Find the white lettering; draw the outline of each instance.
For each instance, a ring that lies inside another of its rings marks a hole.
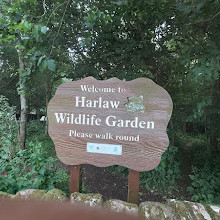
[[[120,103],[120,101],[111,101],[103,100],[102,97],[100,97],[96,100],[86,100],[86,97],[82,97],[76,96],[75,99],[75,106],[78,107],[96,108],[118,108],[118,107]]]
[[[58,123],[65,124],[63,123],[70,124],[83,125],[100,126],[102,121],[100,117],[99,119],[96,114],[91,114],[93,115],[87,114],[83,114],[63,113],[53,113],[55,114],[56,122]],[[149,121],[145,122],[146,121],[140,121],[138,117],[136,117],[132,120],[128,120],[118,119],[116,116],[112,115],[108,115],[105,120],[105,124],[110,127],[127,128],[138,128],[145,129],[143,128],[149,129],[153,129],[155,128],[155,124],[153,121]]]
[[[88,86],[86,85],[81,85],[81,90],[84,92],[88,91]]]
[[[120,101],[110,101],[111,107],[114,108],[118,108]]]
[[[154,129],[154,122],[147,122],[147,129]],[[151,125],[151,126],[150,127],[150,125]]]
[[[111,121],[110,123],[110,118],[112,118],[116,119],[116,117],[111,115],[112,116],[108,116],[106,119],[106,124],[109,126],[115,126],[116,125],[116,121]]]
[[[60,123],[61,120],[61,123],[64,123],[66,117],[66,113],[55,113],[56,119],[58,124],[59,123]]]
[[[111,93],[115,93],[116,91],[116,89],[114,88],[107,88],[109,87],[103,88],[98,88],[94,86],[94,85],[90,87],[87,85],[81,85],[81,90],[84,92],[91,92],[95,93],[96,92]]]
[[[78,132],[75,130],[69,130],[69,136],[71,137],[75,137],[88,138],[92,138],[93,136],[93,134],[89,133],[84,133]]]
[[[80,114],[76,115],[68,113],[55,113],[55,116],[57,123],[75,124],[84,125],[95,125],[100,126],[101,124],[101,119],[96,116],[95,114],[91,115],[87,114]]]
[[[81,107],[85,107],[85,97],[81,97],[81,99],[83,100],[79,101],[79,99],[80,97],[76,96],[76,107],[79,107],[79,103],[81,103]]]
[[[113,127],[116,126],[122,128],[141,128],[154,129],[154,122],[151,122],[139,121],[139,118],[137,117],[134,118],[134,120],[127,120],[117,119],[116,116],[111,115],[105,118],[107,119],[105,121],[107,126]]]

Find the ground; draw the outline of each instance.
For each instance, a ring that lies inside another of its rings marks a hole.
[[[82,181],[84,188],[83,190],[87,190],[90,193],[99,193],[103,195],[103,200],[113,199],[117,199],[127,201],[128,184],[128,180],[125,176],[120,173],[115,173],[111,172],[108,168],[104,168],[98,167],[91,165],[81,165]],[[188,171],[183,173],[181,179],[176,182],[176,186],[178,190],[172,193],[174,194],[168,196],[162,193],[159,194],[145,189],[143,186],[140,186],[139,202],[147,201],[162,202],[162,203],[166,201],[166,199],[171,199],[173,198],[190,201],[190,196],[187,191],[187,187],[189,184],[188,172],[191,170],[188,169],[182,169]],[[69,174],[69,166],[62,164],[59,168],[66,169]],[[187,159],[183,164],[183,166],[190,166]]]
[[[120,174],[110,172],[107,168],[103,168],[97,167],[90,165],[82,165],[82,181],[90,193],[99,193],[103,195],[103,199],[105,200],[112,199],[117,199],[125,201],[127,200],[128,182],[127,178]],[[163,195],[155,194],[157,193],[152,193],[146,190],[142,187],[140,187],[140,202],[145,201],[155,201],[162,202],[166,200],[163,197]]]

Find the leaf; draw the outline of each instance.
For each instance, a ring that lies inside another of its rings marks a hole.
[[[188,190],[191,194],[194,190],[195,189],[191,186],[187,188],[187,192]]]
[[[39,68],[40,72],[43,72],[45,69],[47,65],[47,60],[45,59],[40,63]]]
[[[15,14],[14,17],[15,21],[17,21],[17,22],[21,20],[21,18],[22,18],[20,14]]]
[[[45,169],[41,168],[43,169],[40,169],[39,173],[42,175],[44,175],[45,171]]]
[[[48,69],[51,71],[55,71],[56,69],[56,65],[54,60],[48,60],[47,63]]]
[[[32,25],[32,24],[27,21],[26,22],[25,20],[24,25],[29,31],[30,29]]]
[[[33,32],[34,30],[34,36],[37,41],[39,36],[38,34],[39,30],[39,26],[37,25],[35,25]]]
[[[199,196],[195,195],[193,195],[191,199],[193,201],[198,201],[199,200]]]
[[[107,21],[111,21],[111,16],[109,14],[105,16],[105,20]]]
[[[9,147],[3,147],[3,150],[8,154],[10,154],[10,150]],[[9,144],[11,142],[7,140]]]
[[[191,185],[196,188],[200,187],[198,186],[200,185],[196,182],[192,182],[192,184]]]
[[[45,58],[45,54],[44,56],[41,56],[38,61],[37,66],[39,66],[44,58]]]
[[[44,34],[46,34],[47,30],[47,27],[46,26],[42,26],[41,28],[41,32]]]
[[[85,22],[86,27],[88,28],[92,28],[93,27],[92,23],[88,22]]]
[[[49,187],[49,190],[51,190],[55,188],[55,187],[52,183]]]
[[[164,168],[166,168],[166,164],[163,160],[160,165]]]
[[[121,4],[122,6],[122,1],[118,1],[117,3],[116,1],[116,5],[120,6]]]
[[[8,155],[6,154],[5,153],[2,157],[2,159],[8,159]]]
[[[96,21],[97,16],[93,13],[91,15],[90,13],[87,19],[89,23],[94,23],[95,19]]]
[[[206,195],[209,197],[207,198],[213,200],[214,198],[215,197],[211,194]]]
[[[191,180],[195,180],[195,176],[193,175],[189,175],[189,176]]]

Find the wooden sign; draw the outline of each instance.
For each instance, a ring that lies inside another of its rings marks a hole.
[[[166,130],[172,111],[172,101],[168,93],[161,87],[156,84],[151,80],[146,78],[141,78],[131,81],[122,81],[116,78],[102,81],[97,80],[92,77],[88,77],[82,80],[64,83],[58,87],[55,95],[50,102],[48,107],[49,133],[55,144],[57,156],[64,163],[69,165],[90,164],[101,167],[113,165],[121,165],[137,171],[146,171],[154,169],[160,162],[161,157],[163,153],[169,145],[169,141]]]

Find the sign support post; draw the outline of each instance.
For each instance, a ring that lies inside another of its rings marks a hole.
[[[136,171],[129,169],[129,173],[128,186],[128,196],[127,200],[129,203],[138,204],[139,200],[139,173],[140,172]]]
[[[71,194],[75,192],[79,192],[80,178],[80,165],[71,165],[70,168],[70,181],[69,192],[69,196],[71,196]]]

